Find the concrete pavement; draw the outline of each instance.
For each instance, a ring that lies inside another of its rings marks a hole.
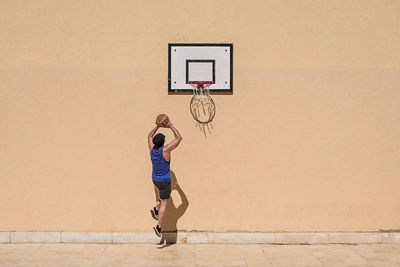
[[[77,266],[94,266],[98,267],[103,266],[400,266],[400,244],[370,244],[348,245],[331,244],[327,245],[282,245],[260,244],[176,244],[172,245],[138,244],[99,244],[77,243],[22,243],[14,244],[0,244],[0,266],[44,266],[48,267]]]

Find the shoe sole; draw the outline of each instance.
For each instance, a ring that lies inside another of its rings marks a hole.
[[[161,234],[157,231],[156,227],[153,227],[153,229],[155,233],[158,237],[161,237]]]
[[[153,210],[150,210],[151,214],[153,218],[154,219],[158,221],[158,218]]]

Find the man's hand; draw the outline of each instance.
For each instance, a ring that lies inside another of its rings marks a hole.
[[[169,128],[173,127],[173,125],[171,121],[169,120],[167,124],[166,125],[167,128]]]

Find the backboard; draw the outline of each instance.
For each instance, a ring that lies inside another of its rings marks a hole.
[[[178,43],[180,44],[169,44],[168,49],[168,57],[169,61],[168,74],[168,91],[172,93],[175,92],[193,92],[193,87],[190,82],[202,81],[211,83],[209,92],[219,92],[232,93],[233,89],[233,61],[233,44],[215,44],[210,43],[188,44]]]

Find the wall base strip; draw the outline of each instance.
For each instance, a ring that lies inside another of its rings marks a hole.
[[[15,232],[11,232],[0,232],[0,243],[23,243],[38,242],[61,243],[159,243],[160,241],[169,243],[216,244],[224,244],[228,243],[233,244],[254,244],[258,243],[267,244],[369,244],[381,244],[400,243],[400,232],[297,232],[268,233],[256,232],[226,232],[222,233],[214,232],[202,232],[192,231],[188,232],[184,231],[163,233],[161,240],[152,232]]]

